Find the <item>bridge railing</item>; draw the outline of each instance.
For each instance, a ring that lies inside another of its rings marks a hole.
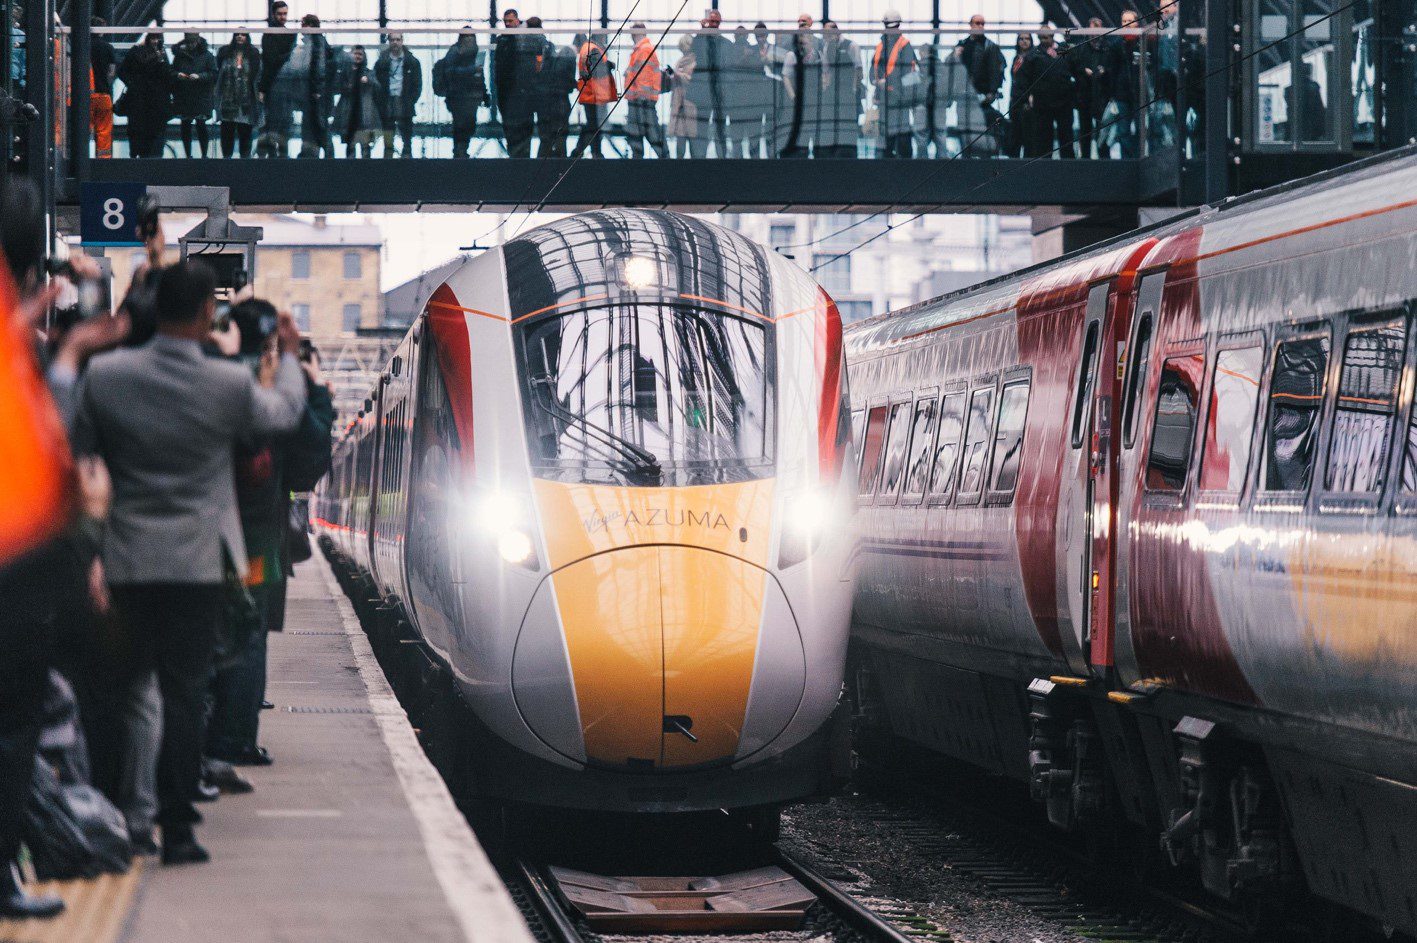
[[[1172,19],[1140,28],[1051,31],[1057,55],[1039,49],[1044,33],[988,32],[988,51],[964,28],[911,28],[886,35],[879,29],[722,28],[518,29],[340,26],[322,29],[199,28],[170,23],[134,42],[131,29],[93,29],[94,62],[113,61],[117,78],[94,77],[90,153],[96,158],[452,158],[559,157],[658,158],[1133,158],[1179,146],[1192,157],[1201,143],[1203,36],[1182,34]],[[57,100],[81,107],[67,87],[69,31],[58,36]],[[94,129],[107,123],[105,90],[116,109],[111,150]],[[1028,35],[1033,48],[1021,51],[1020,35]]]

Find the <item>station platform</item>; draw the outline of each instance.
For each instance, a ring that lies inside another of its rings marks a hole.
[[[417,741],[327,563],[318,555],[300,567],[290,588],[286,630],[270,638],[268,697],[277,707],[263,713],[261,739],[277,761],[269,768],[243,768],[256,791],[201,806],[205,819],[197,834],[213,856],[209,864],[164,868],[154,859],[139,859],[127,875],[45,885],[68,901],[67,914],[54,921],[0,922],[2,943],[294,943],[413,940],[429,943],[531,943],[532,939],[514,903]]]

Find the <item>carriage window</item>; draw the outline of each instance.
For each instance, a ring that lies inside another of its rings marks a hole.
[[[857,450],[858,468],[862,454],[862,435],[864,430],[865,414],[865,409],[858,409],[851,412],[851,431],[852,441]]]
[[[1261,486],[1264,491],[1306,492],[1311,479],[1331,340],[1326,336],[1290,340],[1277,345],[1272,376],[1266,432],[1262,454]]]
[[[1376,493],[1382,490],[1386,475],[1392,430],[1397,408],[1399,382],[1406,344],[1406,322],[1399,320],[1350,330],[1344,345],[1343,362],[1328,463],[1325,474],[1325,490],[1350,493]]]
[[[869,411],[862,448],[862,462],[858,482],[859,493],[868,494],[873,492],[879,469],[884,441],[887,406],[877,406]]]
[[[1012,492],[1017,484],[1029,395],[1029,385],[1026,381],[1005,386],[1001,397],[998,425],[994,436],[993,471],[991,490],[997,492]]]
[[[932,394],[928,399],[922,399],[916,403],[913,422],[910,456],[904,493],[914,495],[924,493],[928,480],[933,454],[936,402]]]
[[[1252,446],[1253,427],[1263,363],[1263,349],[1256,347],[1223,350],[1218,353],[1210,400],[1208,427],[1201,465],[1200,490],[1205,491],[1239,492],[1243,490]]]
[[[1137,327],[1133,350],[1128,354],[1127,377],[1124,399],[1127,408],[1123,418],[1124,426],[1123,445],[1130,449],[1135,441],[1136,422],[1145,389],[1153,326],[1153,312],[1147,311],[1142,316]]]
[[[934,454],[929,491],[933,494],[947,494],[953,482],[963,426],[964,393],[952,393],[944,396],[941,402],[938,433]]]
[[[986,459],[988,455],[993,388],[975,390],[971,396],[966,437],[963,458],[963,466],[959,490],[960,494],[974,494],[980,492],[984,482]]]
[[[878,494],[883,497],[892,498],[897,494],[904,477],[910,439],[911,402],[892,404],[890,411],[881,484]]]
[[[1146,475],[1146,488],[1151,491],[1178,492],[1184,488],[1189,470],[1195,429],[1197,424],[1200,388],[1204,370],[1203,357],[1198,354],[1166,359],[1162,369]]]
[[[1073,412],[1071,440],[1073,449],[1081,447],[1086,436],[1087,418],[1090,408],[1096,378],[1100,321],[1095,320],[1088,325],[1083,345],[1077,389]]]

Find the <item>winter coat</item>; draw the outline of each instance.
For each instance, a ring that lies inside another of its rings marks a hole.
[[[723,88],[725,111],[733,124],[758,126],[769,109],[773,98],[770,81],[757,47],[745,41],[735,41],[729,56],[729,63],[723,78]]]
[[[322,35],[306,35],[284,64],[273,89],[277,103],[274,107],[283,109],[287,113],[293,110],[304,110],[317,101],[321,118],[327,120],[332,112],[334,90],[338,73],[338,55]]]
[[[1108,46],[1105,58],[1109,84],[1109,98],[1116,101],[1126,109],[1135,108],[1141,100],[1140,52],[1141,48],[1139,38],[1134,36],[1115,37]]]
[[[688,86],[687,95],[704,113],[710,110],[722,113],[725,104],[723,82],[731,60],[733,44],[717,29],[705,29],[693,37],[691,52],[695,61],[695,78]]]
[[[1003,52],[998,45],[987,36],[968,36],[957,43],[963,63],[973,87],[978,94],[997,96],[1002,86],[1007,66]]]
[[[402,94],[395,100],[389,92],[393,62],[389,52],[386,48],[380,55],[374,66],[374,74],[379,86],[378,101],[381,113],[388,119],[401,119],[412,118],[416,110],[417,102],[421,96],[423,80],[421,64],[411,50],[405,49],[402,59],[403,75]]]
[[[333,115],[332,132],[347,138],[360,131],[375,131],[382,128],[383,122],[378,103],[381,98],[378,80],[368,66],[356,67],[351,61],[341,71],[339,82],[340,95]]]
[[[864,94],[863,73],[857,46],[846,38],[826,42],[822,48],[821,58],[819,106],[815,114],[814,138],[818,147],[854,145],[859,137]]]
[[[473,115],[487,97],[487,86],[483,71],[483,58],[474,36],[468,45],[455,43],[433,69],[433,94],[445,98],[450,113],[456,118]]]
[[[573,108],[571,94],[577,89],[577,57],[574,48],[554,44],[544,40],[539,51],[533,58],[536,69],[533,82],[535,107],[540,114],[568,120]]]
[[[195,46],[189,48],[185,41],[174,46],[172,59],[174,111],[180,117],[208,119],[214,110],[214,88],[217,72],[216,58],[211,52],[205,39],[200,38]],[[177,78],[179,74],[198,75],[196,80]]]
[[[264,33],[261,38],[261,56],[263,68],[259,86],[262,94],[269,95],[276,82],[278,76],[293,52],[297,41],[297,35],[293,32],[288,33]]]
[[[174,81],[173,73],[165,53],[143,43],[130,49],[117,70],[117,77],[123,81],[126,89],[122,97],[130,123],[136,121],[140,124],[163,124],[172,117],[172,88]]]
[[[523,118],[534,111],[541,88],[538,66],[548,58],[549,44],[543,36],[520,34],[504,33],[497,36],[492,53],[492,90],[499,110],[512,113],[517,118]]]
[[[696,62],[694,54],[690,53],[680,57],[672,68],[672,74],[666,79],[671,88],[671,109],[668,132],[673,137],[684,139],[697,137],[697,123],[698,107],[690,95],[695,79]]]
[[[1022,77],[1022,81],[1036,106],[1042,108],[1060,108],[1072,106],[1076,98],[1076,93],[1073,66],[1065,52],[1058,50],[1056,56],[1050,55],[1040,47],[1033,50],[1025,61]]]
[[[1106,48],[1100,41],[1095,43],[1091,39],[1068,48],[1067,53],[1072,64],[1075,78],[1076,98],[1079,106],[1100,109],[1107,99],[1110,93],[1105,66]]]
[[[258,96],[262,71],[262,61],[260,51],[248,43],[243,47],[228,45],[222,48],[217,55],[217,74],[214,93],[217,120],[250,125],[256,124],[259,109]]]

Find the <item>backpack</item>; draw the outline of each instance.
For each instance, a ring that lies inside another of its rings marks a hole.
[[[107,872],[122,873],[127,871],[132,857],[132,850],[124,817],[100,791],[86,784],[63,784],[47,762],[36,762],[29,799],[23,818],[23,835],[30,852],[37,877],[42,880],[88,878]]]

